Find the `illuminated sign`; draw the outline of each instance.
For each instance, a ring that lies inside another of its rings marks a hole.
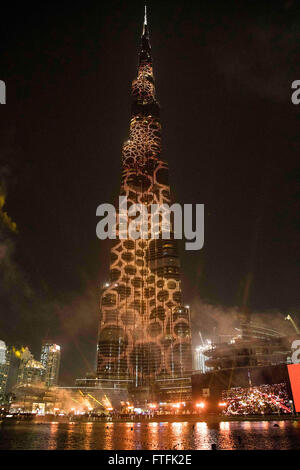
[[[288,370],[291,387],[292,391],[295,408],[295,412],[300,412],[300,364],[291,364],[289,365],[288,366]]]

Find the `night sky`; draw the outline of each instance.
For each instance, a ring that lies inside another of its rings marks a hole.
[[[128,135],[130,112],[130,85],[136,74],[138,45],[142,29],[143,1],[57,1],[34,3],[28,1],[23,8],[13,2],[1,8],[1,60],[0,77],[7,85],[7,105],[1,107],[0,150],[0,187],[7,200],[4,209],[18,226],[18,233],[13,233],[0,222],[0,338],[8,343],[27,345],[38,358],[43,337],[51,337],[62,346],[61,384],[72,385],[74,378],[93,370],[95,362],[100,286],[107,280],[109,265],[109,242],[96,239],[96,209],[99,204],[114,201],[119,189],[121,169],[121,145]],[[244,305],[257,317],[275,326],[285,314],[292,312],[300,325],[299,260],[297,221],[299,210],[296,189],[300,144],[300,107],[291,103],[291,83],[299,78],[300,15],[295,1],[167,1],[148,2],[150,30],[157,95],[160,102],[163,127],[163,157],[170,163],[170,182],[174,200],[181,203],[205,203],[205,245],[203,250],[186,252],[181,246],[184,300],[193,307],[194,342],[199,342],[198,330],[209,337],[216,328],[224,332],[234,313]],[[281,320],[281,326],[292,331],[288,323]]]

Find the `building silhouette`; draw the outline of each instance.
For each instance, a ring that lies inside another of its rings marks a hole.
[[[150,398],[154,394],[164,400],[187,397],[191,389],[190,383],[192,365],[190,315],[189,307],[183,306],[180,276],[180,265],[172,222],[170,223],[171,231],[168,240],[161,237],[164,220],[163,215],[156,227],[156,236],[147,227],[148,238],[134,240],[124,233],[120,218],[116,226],[116,239],[112,242],[109,281],[105,284],[101,293],[101,310],[98,343],[97,362],[97,378],[113,388],[118,387],[129,389],[135,399]],[[141,203],[148,207],[153,204],[171,204],[170,189],[168,181],[168,165],[161,155],[161,134],[160,107],[155,95],[155,85],[146,11],[145,13],[138,63],[137,77],[132,84],[132,107],[129,136],[122,149],[122,176],[120,196],[126,196],[128,206]],[[122,206],[117,215],[122,216],[125,210]]]

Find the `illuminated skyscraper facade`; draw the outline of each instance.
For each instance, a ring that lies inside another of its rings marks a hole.
[[[60,364],[61,350],[60,346],[48,340],[44,340],[42,345],[41,358],[41,363],[44,367],[43,378],[45,385],[49,387],[57,385],[58,381],[59,372]]]
[[[190,311],[182,303],[180,267],[176,244],[172,229],[169,239],[155,238],[150,230],[148,239],[122,238],[122,228],[117,223],[116,230],[117,236],[111,249],[110,280],[104,287],[101,296],[101,312],[98,343],[97,366],[97,375],[99,379],[126,384],[130,389],[148,388],[185,393],[189,388],[192,365],[191,350]],[[122,176],[120,196],[126,196],[128,207],[134,204],[142,203],[148,207],[153,204],[171,204],[168,177],[168,165],[161,155],[161,133],[160,108],[155,96],[155,84],[147,18],[145,14],[138,66],[137,77],[132,84],[132,109],[130,125],[129,138],[123,145],[122,154]],[[161,235],[162,221],[156,228]]]
[[[42,378],[44,374],[45,369],[41,362],[35,360],[33,356],[27,347],[22,351],[20,358],[20,362],[18,372],[17,383],[20,387],[20,385],[30,385],[40,383],[42,382]]]
[[[7,386],[8,377],[10,361],[10,353],[5,343],[5,342],[0,340],[0,404],[2,403],[5,397]]]

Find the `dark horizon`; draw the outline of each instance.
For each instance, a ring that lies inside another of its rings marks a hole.
[[[0,339],[7,343],[27,345],[38,359],[43,338],[50,337],[62,346],[60,384],[70,384],[95,366],[98,327],[100,286],[106,281],[109,263],[109,242],[96,239],[96,207],[103,202],[113,203],[118,194],[121,171],[121,145],[128,135],[130,111],[130,85],[136,73],[139,41],[142,32],[143,2],[113,1],[105,5],[92,1],[85,3],[64,1],[29,5],[17,11],[5,5],[1,44],[2,60],[1,78],[7,85],[7,105],[1,108],[2,116],[0,135],[0,189],[6,196],[5,210],[18,226],[17,235],[0,225]],[[299,13],[295,1],[284,1],[271,5],[267,2],[183,2],[175,1],[149,2],[149,22],[157,95],[161,108],[163,156],[169,163],[171,189],[176,203],[205,203],[205,245],[200,252],[181,251],[184,302],[192,306],[195,345],[199,329],[206,336],[212,335],[216,324],[221,332],[232,327],[232,315],[244,306],[269,325],[293,332],[292,326],[280,318],[289,313],[300,323],[299,273],[296,260],[299,235],[296,224],[299,207],[296,193],[299,152],[299,109],[291,101],[291,83],[300,77],[297,57],[299,37]]]

